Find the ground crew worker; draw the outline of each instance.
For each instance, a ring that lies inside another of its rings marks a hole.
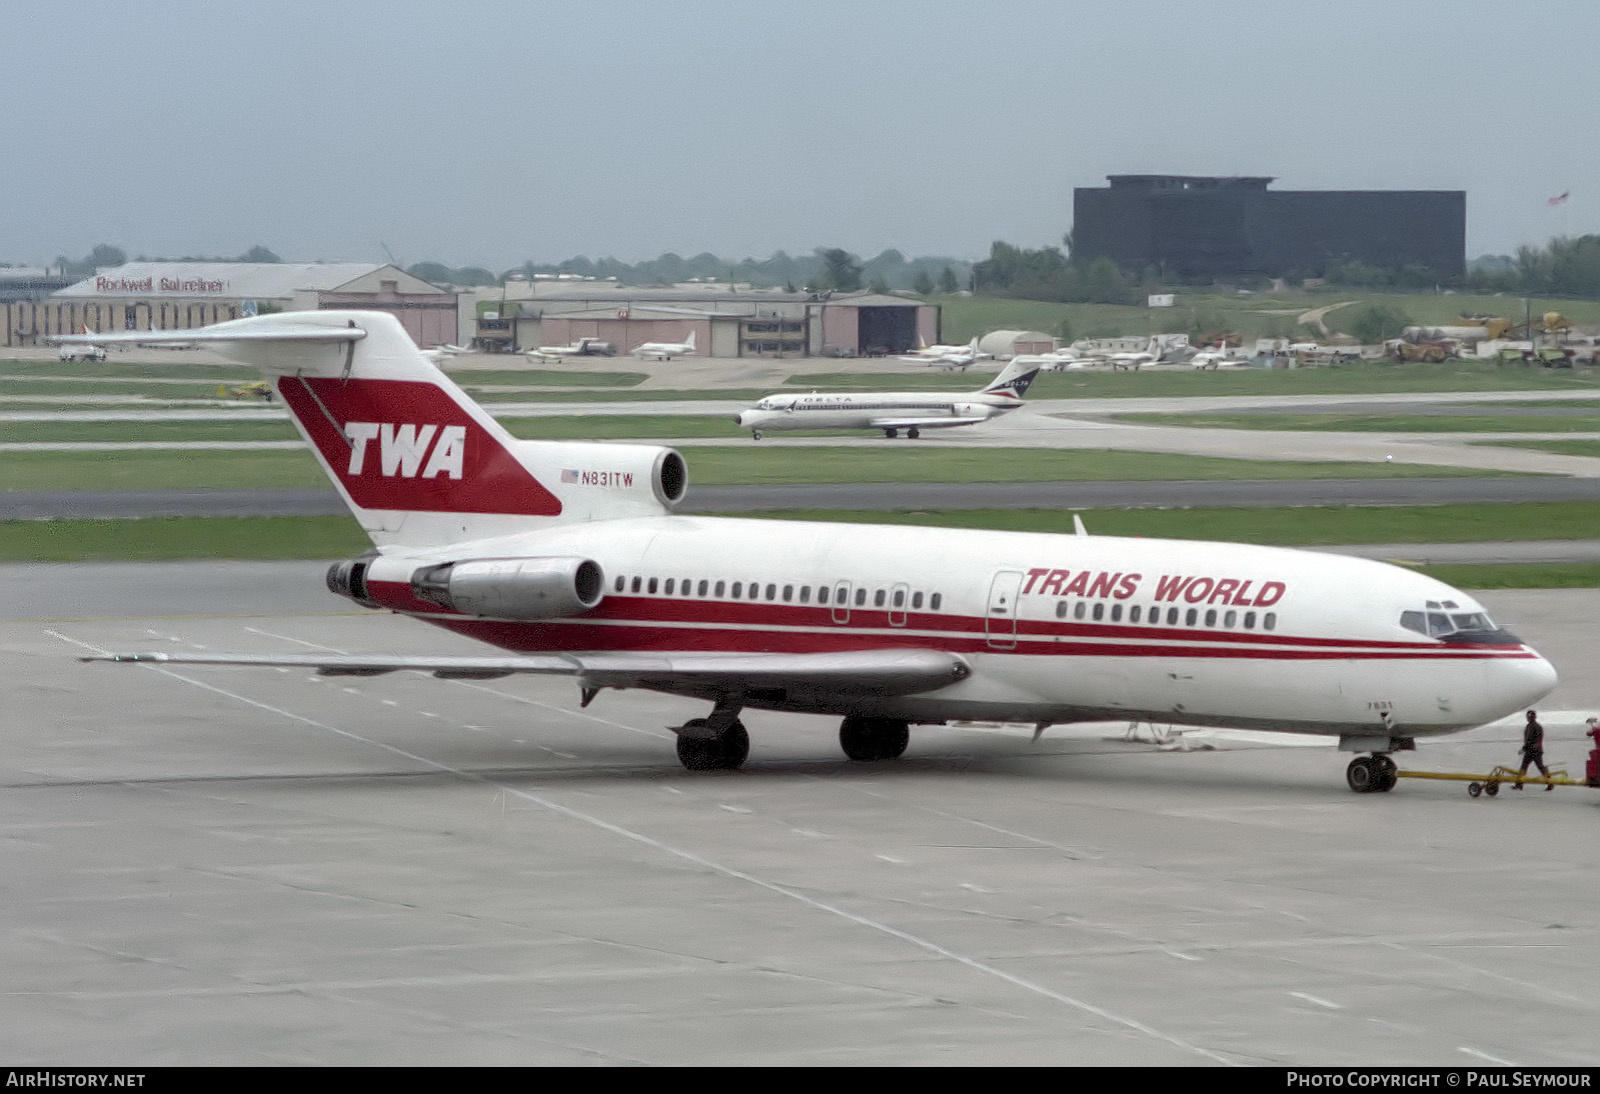
[[[1586,720],[1586,733],[1594,742],[1594,746],[1589,755],[1586,773],[1586,780],[1591,786],[1600,787],[1600,718],[1590,717]]]
[[[1536,765],[1542,776],[1548,778],[1549,772],[1545,765],[1543,757],[1543,726],[1537,721],[1536,711],[1530,709],[1526,714],[1526,722],[1523,745],[1521,753],[1522,763],[1518,773],[1520,779],[1516,785],[1519,790],[1522,784],[1520,780],[1525,774],[1530,763]],[[1546,783],[1546,791],[1553,790],[1553,785]]]

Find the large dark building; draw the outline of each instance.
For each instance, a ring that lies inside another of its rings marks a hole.
[[[1130,271],[1157,265],[1168,278],[1201,279],[1247,275],[1301,277],[1322,275],[1327,268],[1350,259],[1378,267],[1427,266],[1443,282],[1460,278],[1465,272],[1465,191],[1269,191],[1270,177],[1225,178],[1157,175],[1112,175],[1106,188],[1077,188],[1074,193],[1074,251],[1083,257],[1109,257]]]

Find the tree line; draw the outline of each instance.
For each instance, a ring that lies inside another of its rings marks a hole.
[[[503,272],[477,266],[453,267],[433,261],[416,263],[406,271],[434,284],[466,287],[499,285],[506,277],[519,275],[532,281],[538,275],[616,280],[619,285],[642,287],[671,285],[694,280],[746,284],[756,288],[779,288],[791,291],[877,291],[909,290],[925,295],[962,289],[970,275],[970,263],[947,257],[908,257],[894,248],[865,259],[841,248],[818,248],[807,255],[791,255],[781,250],[764,259],[747,258],[734,262],[706,252],[686,258],[672,251],[632,265],[610,257],[594,259],[582,255],[555,263],[526,262]]]

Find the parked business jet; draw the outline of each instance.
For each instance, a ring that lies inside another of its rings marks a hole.
[[[861,429],[881,430],[892,439],[903,429],[909,439],[918,439],[921,429],[979,424],[1017,408],[1041,367],[1038,358],[1018,355],[990,383],[979,391],[967,393],[920,392],[882,393],[868,392],[842,393],[778,394],[764,397],[751,408],[736,415],[735,420],[740,427],[751,430],[754,441],[770,430]]]
[[[414,670],[452,679],[484,679],[522,673],[573,677],[586,704],[605,688],[641,688],[704,699],[711,712],[677,727],[677,756],[690,769],[738,768],[749,751],[744,709],[839,715],[841,743],[852,760],[889,760],[907,748],[909,726],[988,718],[1047,726],[1108,718],[1329,735],[1355,753],[1346,778],[1354,791],[1388,790],[1397,780],[1391,754],[1419,738],[1474,727],[1531,706],[1556,684],[1554,669],[1467,595],[1433,579],[1384,563],[1289,549],[1174,540],[673,516],[688,484],[684,460],[672,449],[647,445],[519,441],[421,354],[391,314],[327,310],[243,318],[196,331],[97,335],[99,341],[191,340],[258,368],[291,412],[300,432],[375,546],[327,572],[329,589],[362,605],[411,616],[500,648],[488,656],[160,651],[91,657],[130,663],[297,667],[335,676]]]
[[[965,346],[949,345],[938,345],[922,347],[912,353],[899,356],[899,360],[944,368],[948,370],[960,369],[964,371],[979,357],[978,348],[979,337],[975,337]]]
[[[424,356],[435,363],[451,359],[458,354],[470,352],[467,347],[450,344],[443,344],[439,346],[421,351]]]
[[[585,337],[565,346],[542,346],[527,352],[526,356],[537,360],[554,361],[570,357],[601,356],[611,357],[616,355],[616,347],[610,342]]]
[[[689,356],[695,354],[695,332],[691,330],[686,340],[681,343],[643,343],[632,351],[632,355],[660,360],[669,360],[675,357]]]

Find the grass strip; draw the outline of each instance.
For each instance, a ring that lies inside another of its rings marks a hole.
[[[1595,458],[1600,457],[1600,440],[1573,440],[1497,441],[1472,442],[1477,444],[1538,450],[1558,454]]]
[[[1494,391],[1600,390],[1600,373],[1595,370],[1532,370],[1471,362],[1454,362],[1443,364],[1362,362],[1318,368],[1292,369],[1188,370],[1119,372],[1076,370],[1040,373],[1029,391],[1029,399],[1064,398],[1340,394],[1439,393]],[[999,366],[987,363],[983,372],[932,372],[910,364],[905,368],[925,371],[899,374],[848,372],[804,373],[788,376],[786,386],[827,391],[894,390],[970,391],[980,389],[994,377]]]
[[[371,546],[367,537],[350,516],[312,517],[153,518],[137,520],[0,521],[0,561],[148,561],[210,558],[231,559],[275,559],[338,558],[358,553]]]
[[[1081,516],[1090,534],[1300,546],[1382,543],[1445,543],[1594,538],[1600,531],[1600,502],[1426,505],[1422,506],[1254,508],[1085,510],[1016,509],[861,511],[835,510],[776,510],[724,515],[783,519],[956,527],[1059,533],[1072,533],[1074,512]]]
[[[349,517],[281,517],[277,518],[158,518],[130,521],[115,520],[27,521],[0,522],[0,561],[158,561],[211,558],[234,559],[345,558],[366,549],[369,541]],[[1600,564],[1426,565],[1413,568],[1459,588],[1600,588]],[[872,514],[877,522],[889,521],[896,514]],[[1094,514],[1094,524],[1099,525],[1104,514]]]
[[[1262,461],[1114,450],[986,449],[918,447],[909,442],[903,446],[861,447],[788,447],[682,446],[693,482],[708,485],[812,484],[861,483],[1128,481],[1219,481],[1490,477],[1496,474],[1475,469],[1373,462]]]
[[[1407,567],[1461,589],[1506,589],[1585,588],[1600,587],[1600,564],[1526,564],[1438,565]]]
[[[1257,461],[1154,453],[1087,450],[969,449],[922,447],[758,447],[753,446],[683,446],[693,482],[708,485],[819,484],[873,482],[1229,481],[1439,477],[1491,477],[1497,474],[1468,469],[1387,463]],[[8,452],[0,462],[0,491],[309,487],[324,485],[327,481],[309,450],[259,451],[189,451],[53,452]]]
[[[0,491],[205,489],[241,489],[275,487],[323,487],[329,482],[309,450],[295,450],[241,451],[220,450],[89,452],[8,452],[0,457]]]
[[[1600,416],[1578,416],[1493,414],[1427,415],[1317,413],[1281,414],[1253,413],[1145,413],[1112,415],[1116,420],[1164,426],[1292,431],[1339,431],[1413,433],[1472,432],[1540,433],[1593,432],[1600,429]]]
[[[203,421],[128,421],[60,422],[22,421],[0,422],[0,441],[16,443],[29,442],[81,442],[294,440],[300,436],[288,420],[242,421]]]

